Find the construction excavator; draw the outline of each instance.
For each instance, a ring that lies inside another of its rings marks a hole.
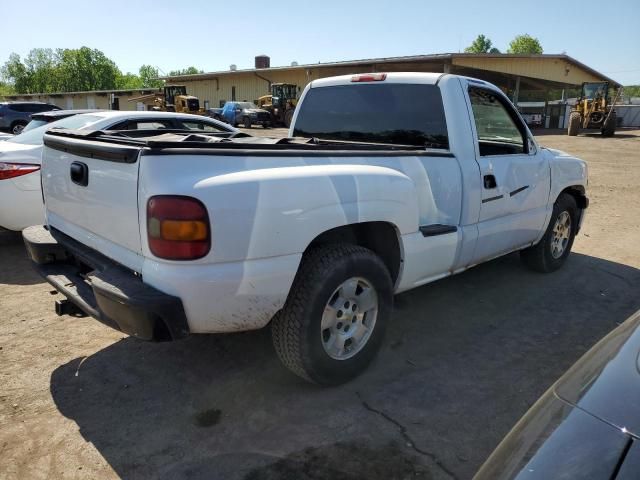
[[[282,83],[273,83],[271,86],[271,93],[263,96],[258,99],[257,104],[259,108],[269,111],[272,118],[272,124],[284,124],[287,128],[290,126],[297,103],[297,97],[298,89],[297,85]]]
[[[147,103],[152,101],[151,110],[158,111],[198,114],[205,114],[204,109],[200,107],[199,99],[194,96],[188,95],[184,85],[166,85],[160,90],[153,93],[132,98],[127,100]]]
[[[587,82],[582,84],[582,88],[581,95],[570,113],[567,132],[569,136],[575,136],[579,133],[581,129],[596,129],[600,130],[603,136],[611,137],[615,134],[617,119],[614,106],[622,89],[619,88],[614,101],[610,104],[609,89],[609,82]]]

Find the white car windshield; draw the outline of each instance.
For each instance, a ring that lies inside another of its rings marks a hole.
[[[39,145],[43,143],[43,136],[46,131],[51,128],[61,128],[80,129],[103,119],[103,117],[92,115],[83,114],[73,116],[44,125],[25,132],[6,141],[10,142],[22,144]]]

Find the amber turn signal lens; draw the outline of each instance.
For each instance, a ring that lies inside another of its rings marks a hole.
[[[166,240],[183,241],[191,241],[206,240],[208,235],[208,229],[206,223],[199,221],[171,220],[163,220],[160,225],[161,237]]]

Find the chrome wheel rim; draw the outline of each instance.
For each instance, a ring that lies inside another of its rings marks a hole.
[[[564,253],[567,247],[571,233],[571,217],[567,211],[561,212],[556,221],[553,228],[550,248],[553,259],[559,259]]]
[[[321,339],[324,350],[330,357],[336,360],[346,360],[356,355],[366,344],[370,338],[375,326],[378,312],[378,297],[374,288],[366,279],[359,277],[352,277],[341,284],[333,293],[326,304],[321,321]]]
[[[24,129],[24,125],[17,125],[13,127],[12,132],[15,135],[19,135],[22,131]]]

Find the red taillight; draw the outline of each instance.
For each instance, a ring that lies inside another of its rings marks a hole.
[[[29,164],[13,163],[0,162],[0,180],[3,180],[17,177],[31,173],[40,170],[40,165]]]
[[[161,258],[173,260],[193,260],[204,256],[210,251],[210,228],[207,210],[199,200],[190,197],[162,195],[150,198],[147,204],[147,232],[149,247],[154,255]]]
[[[384,81],[388,75],[386,73],[377,73],[373,74],[365,74],[355,75],[351,77],[351,82],[361,82]]]

